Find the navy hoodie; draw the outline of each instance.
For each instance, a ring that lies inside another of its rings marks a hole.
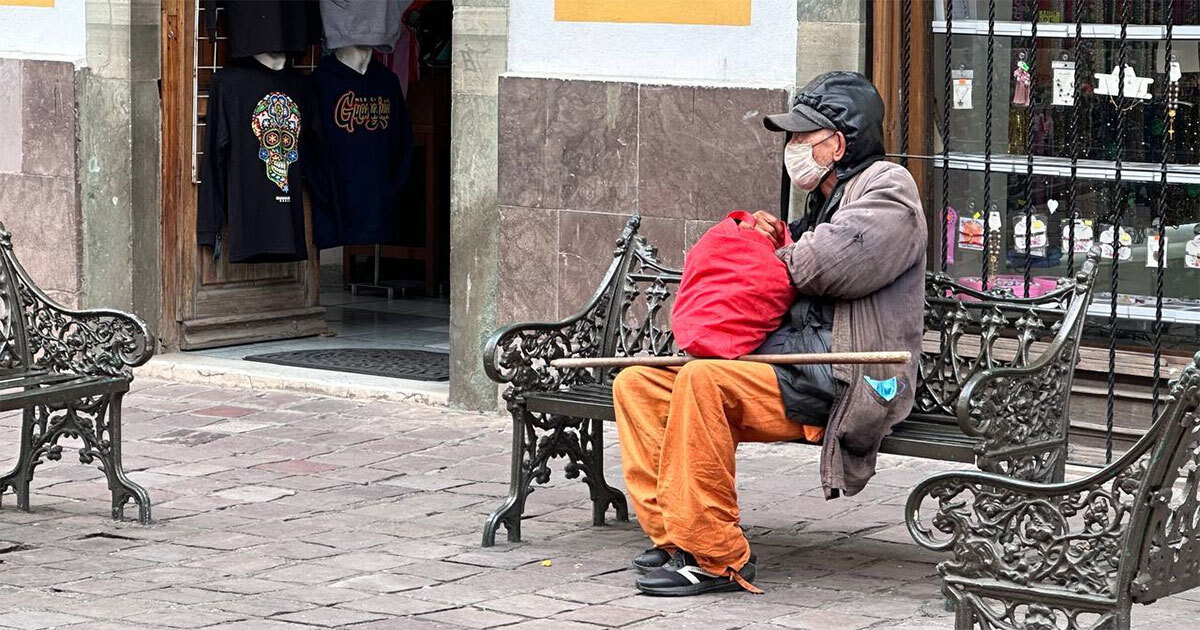
[[[405,99],[397,76],[383,65],[372,58],[365,74],[360,74],[331,54],[322,59],[313,75],[320,114],[319,121],[326,156],[324,161],[331,169],[335,187],[336,203],[320,208],[314,207],[314,239],[319,249],[345,245],[384,243],[391,241],[399,197],[409,174],[413,144],[413,135]]]

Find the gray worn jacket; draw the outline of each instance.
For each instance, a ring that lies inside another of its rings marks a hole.
[[[879,160],[848,181],[840,205],[829,221],[800,236],[796,242],[775,252],[785,262],[799,294],[836,300],[831,347],[832,352],[906,350],[912,353],[913,361],[906,365],[837,365],[832,368],[839,389],[827,423],[820,468],[826,498],[859,493],[873,475],[882,439],[911,412],[922,335],[927,228],[917,187],[909,171],[894,163]],[[881,381],[896,376],[901,389],[890,401],[882,398],[863,376]]]

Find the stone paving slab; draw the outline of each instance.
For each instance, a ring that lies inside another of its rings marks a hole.
[[[479,548],[482,521],[506,494],[511,424],[505,417],[415,404],[138,380],[126,400],[124,453],[130,477],[146,486],[154,500],[153,525],[108,520],[108,494],[102,473],[70,455],[37,468],[29,514],[15,510],[10,496],[0,507],[0,629],[208,628],[300,630],[318,628],[456,630],[500,627],[519,630],[686,629],[722,630],[953,628],[953,618],[944,608],[934,566],[942,557],[914,546],[904,529],[902,505],[911,484],[948,465],[882,455],[880,473],[866,491],[853,498],[824,502],[817,477],[818,449],[794,445],[744,445],[738,461],[743,523],[760,560],[758,582],[766,594],[733,593],[680,599],[649,598],[635,592],[629,560],[648,545],[635,522],[593,527],[585,484],[564,478],[558,461],[553,480],[530,496],[522,543]],[[1188,627],[1200,613],[1200,592],[1192,592],[1133,610],[1135,628]],[[0,414],[0,458],[15,457],[19,417]],[[622,487],[615,433],[609,426],[606,479]]]

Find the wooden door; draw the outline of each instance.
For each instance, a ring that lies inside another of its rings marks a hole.
[[[871,77],[885,104],[884,134],[886,151],[890,154],[928,156],[934,149],[933,104],[934,87],[930,80],[932,3],[919,0],[877,0],[872,4]],[[933,207],[931,163],[926,159],[901,159],[913,176],[927,208]],[[940,240],[930,238],[929,260],[940,260]],[[906,32],[902,32],[905,26],[902,14],[906,3],[911,11]],[[937,234],[933,220],[934,213],[927,212],[930,234]],[[908,109],[907,119],[902,115],[906,104]],[[908,62],[907,75],[901,67]]]
[[[196,0],[164,0],[162,6],[163,42],[162,115],[163,185],[162,230],[163,279],[162,340],[169,349],[195,349],[314,335],[327,332],[323,309],[318,304],[319,254],[311,244],[311,218],[306,210],[306,232],[310,235],[309,260],[295,263],[229,264],[227,257],[214,262],[211,249],[198,247],[196,237],[196,216],[199,175],[193,151],[202,148],[207,87],[214,71],[228,60],[224,40],[213,45],[206,37],[196,38],[197,29],[204,22]]]

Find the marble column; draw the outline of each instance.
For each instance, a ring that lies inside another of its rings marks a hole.
[[[451,283],[451,366],[450,403],[455,406],[488,411],[497,407],[497,387],[482,373],[481,346],[497,324],[498,243],[501,237],[497,199],[497,80],[507,64],[507,0],[460,0],[455,3],[453,22],[451,166],[450,269]]]

